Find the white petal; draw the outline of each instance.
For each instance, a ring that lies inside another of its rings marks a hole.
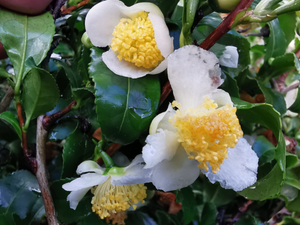
[[[87,34],[91,41],[93,45],[100,47],[104,47],[110,45],[113,37],[112,34],[114,30],[115,26],[117,26],[121,18],[126,18],[126,16],[121,12],[120,7],[124,7],[124,3],[118,0],[106,0],[108,1],[103,1],[97,4],[91,8],[86,17],[85,24]]]
[[[102,169],[95,161],[89,160],[85,160],[87,161],[83,161],[77,168],[76,173],[79,175],[83,173],[90,172],[94,172],[98,174],[102,175],[104,171],[104,169]]]
[[[170,191],[175,190],[186,187],[191,184],[196,180],[199,175],[200,170],[198,168],[198,163],[196,160],[192,160],[188,159],[185,151],[182,147],[177,150],[177,152],[174,157],[170,161],[166,160],[163,161],[153,168],[152,181],[156,188],[165,191]]]
[[[218,104],[218,108],[219,108],[226,105],[228,102],[232,107],[233,105],[233,104],[231,100],[231,98],[229,94],[223,90],[219,89],[217,89],[215,90],[207,96],[211,99],[215,101],[214,102]]]
[[[239,55],[237,49],[237,47],[233,46],[226,46],[226,47],[223,53],[220,57],[219,62],[220,60],[220,65],[232,68],[237,68],[238,66],[238,61]]]
[[[113,49],[108,49],[110,50],[102,54],[102,58],[107,67],[113,72],[118,75],[131,78],[139,78],[144,76],[150,72],[150,70],[145,69],[147,68],[139,67],[135,66],[134,64],[123,60],[120,61],[117,57],[117,55],[111,50]]]
[[[195,108],[200,105],[203,100],[203,96],[207,95],[215,90],[224,81],[220,78],[221,74],[221,70],[220,70],[217,57],[211,52],[204,50],[197,46],[187,45],[177,50],[173,53],[169,55],[168,60],[168,75],[173,91],[175,98],[182,106],[182,110],[186,110],[188,108]]]
[[[293,89],[287,92],[286,97],[285,95],[286,107],[288,108],[295,102],[298,92],[298,87],[297,89]],[[297,80],[292,83],[290,84],[293,85],[297,83],[299,83],[299,81]]]
[[[143,147],[142,153],[143,155],[143,159],[145,160],[146,164],[145,168],[151,168],[158,164],[160,162],[165,159],[170,160],[174,156],[179,145],[178,139],[176,133],[175,133],[171,131],[160,129],[158,129],[158,132],[154,134],[150,135],[147,136],[146,141],[147,144]]]
[[[237,144],[233,149],[229,148],[228,153],[228,158],[224,160],[219,170],[216,174],[212,174],[211,167],[209,171],[201,170],[208,178],[214,184],[217,180],[223,188],[228,189],[232,189],[236,191],[240,191],[246,188],[255,183],[257,178],[258,158],[256,154],[248,143],[245,138],[240,138]]]
[[[151,182],[151,169],[144,169],[144,165],[138,165],[128,170],[125,175],[121,176],[119,176],[111,175],[111,184],[116,185],[125,185],[142,184]]]
[[[150,12],[148,16],[153,26],[155,36],[155,40],[158,47],[161,52],[162,56],[165,58],[167,58],[174,50],[173,42],[173,38],[170,37],[169,31],[164,19],[157,15]]]
[[[170,103],[166,111],[157,115],[152,121],[149,130],[149,134],[155,134],[159,128],[164,129],[162,130],[167,130],[171,131],[176,132],[176,128],[169,122],[169,118],[174,117],[172,116],[176,113],[174,109],[173,109],[171,104]]]
[[[140,3],[138,3],[133,5],[129,7],[125,7],[127,6],[120,8],[120,9],[126,16],[131,17],[135,16],[138,12],[143,11],[144,11],[155,14],[159,16],[163,19],[164,19],[164,16],[159,8],[159,7],[152,3],[144,2]]]
[[[81,189],[76,191],[72,191],[67,197],[67,201],[71,202],[70,203],[70,208],[74,210],[76,209],[79,202],[90,189],[91,188],[83,188],[85,189]]]
[[[62,188],[67,191],[75,191],[86,188],[90,188],[96,185],[101,184],[107,180],[109,176],[101,175],[93,173],[87,173],[89,174],[84,174],[72,181],[63,185]]]

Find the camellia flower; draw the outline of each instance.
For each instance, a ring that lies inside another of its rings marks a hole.
[[[150,74],[157,74],[166,69],[167,65],[166,58],[173,50],[173,39],[169,36],[169,32],[165,22],[163,14],[157,6],[151,3],[138,3],[130,7],[125,6],[124,3],[118,0],[106,0],[95,5],[88,13],[85,21],[86,31],[93,45],[100,47],[110,46],[110,50],[102,54],[103,61],[111,71],[119,75],[132,78],[138,78]]]
[[[97,213],[101,219],[108,217],[113,213],[124,211],[131,206],[135,209],[136,205],[139,201],[143,202],[146,197],[146,188],[143,183],[151,182],[150,174],[150,170],[144,168],[142,155],[138,155],[131,163],[128,167],[113,167],[109,169],[101,168],[95,161],[83,161],[78,167],[76,172],[80,175],[80,177],[62,186],[66,191],[71,191],[67,198],[70,203],[70,208],[75,210],[79,202],[90,189],[94,195],[91,202],[93,212]]]
[[[164,112],[156,116],[150,126],[150,134],[146,140],[146,144],[143,149],[143,157],[146,163],[145,168],[151,168],[152,183],[159,189],[167,191],[183,188],[193,183],[197,178],[200,172],[204,173],[212,183],[219,181],[222,187],[239,191],[255,183],[256,179],[258,163],[258,157],[244,138],[236,113],[236,109],[233,104],[228,93],[217,88],[223,82],[217,56],[196,46],[185,46],[172,53],[168,58],[168,75],[176,101]]]

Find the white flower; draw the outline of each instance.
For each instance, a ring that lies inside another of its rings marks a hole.
[[[224,52],[223,50],[223,54],[220,56],[219,63],[220,65],[225,66],[231,68],[236,68],[238,67],[238,63],[239,55],[237,49],[237,47],[233,46],[226,46]]]
[[[146,144],[143,149],[143,157],[146,163],[145,168],[152,168],[152,181],[156,188],[168,191],[183,188],[193,183],[197,178],[200,172],[204,173],[212,183],[219,181],[222,187],[239,191],[255,183],[258,164],[258,158],[252,148],[242,136],[242,131],[235,113],[236,109],[231,101],[229,94],[217,88],[223,81],[220,77],[221,73],[216,56],[212,53],[195,46],[184,46],[170,55],[168,59],[168,75],[176,101],[171,104],[179,109],[174,110],[171,106],[164,112],[156,116],[151,124],[149,134],[146,140]]]
[[[293,89],[287,92],[286,97],[285,95],[286,108],[288,108],[293,105],[297,97],[298,92],[298,88],[294,88],[296,89]],[[287,110],[286,115],[289,116],[294,117],[298,116],[298,113],[295,113],[289,110]],[[299,81],[295,80],[297,81],[294,81],[291,85],[297,84],[298,83],[299,85]]]
[[[67,198],[70,203],[70,208],[75,210],[79,202],[90,189],[94,195],[92,201],[92,205],[93,212],[97,213],[101,219],[110,216],[110,213],[114,213],[127,210],[132,205],[135,209],[136,205],[139,201],[143,202],[143,200],[146,196],[146,188],[143,184],[151,181],[149,169],[143,169],[143,159],[141,155],[138,155],[131,163],[128,167],[113,167],[107,171],[99,166],[95,161],[83,161],[78,167],[76,172],[80,175],[80,177],[62,186],[64,190],[71,191]]]
[[[88,13],[85,21],[86,31],[93,45],[100,47],[110,46],[109,51],[103,53],[102,57],[104,62],[110,70],[119,75],[132,78],[138,78],[150,74],[157,74],[165,70],[167,66],[166,58],[173,50],[173,39],[169,36],[169,32],[165,22],[163,14],[157,6],[151,3],[137,3],[130,7],[125,6],[124,3],[118,0],[106,0],[95,5]]]

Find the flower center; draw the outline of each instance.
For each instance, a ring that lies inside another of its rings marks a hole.
[[[140,200],[143,204],[145,198],[147,197],[146,192],[146,188],[144,184],[132,185],[112,185],[110,177],[107,181],[102,184],[96,186],[91,189],[91,191],[94,196],[91,201],[92,205],[92,211],[98,214],[101,219],[103,219],[110,216],[110,213],[114,213],[126,210],[132,205],[135,210],[136,205]]]
[[[140,11],[134,18],[130,19],[121,19],[119,24],[115,28],[113,34],[114,38],[112,40],[111,49],[116,53],[118,58],[121,62],[122,58],[126,61],[134,63],[138,67],[150,68],[154,68],[158,66],[160,62],[164,59],[160,51],[157,46],[155,39],[154,30],[151,22],[147,15],[149,14],[144,11]]]
[[[228,147],[232,148],[237,144],[238,140],[243,134],[236,113],[236,108],[232,107],[228,104],[221,108],[217,109],[218,105],[206,96],[202,104],[198,107],[194,109],[189,109],[184,112],[180,112],[180,105],[175,101],[172,105],[179,108],[173,118],[170,120],[177,129],[179,140],[186,151],[190,159],[199,161],[198,168],[208,170],[209,168],[207,162],[212,168],[213,173],[217,173],[224,159],[228,157]]]

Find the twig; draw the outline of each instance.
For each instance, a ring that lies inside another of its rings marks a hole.
[[[55,214],[55,209],[53,203],[53,202],[49,188],[49,184],[48,182],[46,168],[45,164],[46,160],[46,145],[47,131],[43,129],[42,120],[43,122],[43,116],[39,116],[37,120],[37,128],[36,145],[37,153],[36,158],[38,167],[37,168],[36,176],[41,192],[47,217],[48,224],[51,225],[59,225],[58,221]]]
[[[22,132],[22,146],[24,154],[26,158],[29,162],[31,166],[34,173],[36,173],[37,168],[37,164],[35,159],[31,157],[31,155],[28,150],[27,140],[27,136],[26,132],[24,132],[22,128],[24,125],[24,121],[22,113],[22,107],[19,101],[16,106],[17,109],[17,113],[21,130]]]
[[[48,116],[44,116],[42,123],[45,130],[49,130],[50,127],[59,119],[63,116],[70,111],[71,111],[72,107],[76,105],[77,104],[76,100],[73,100],[68,106],[62,110],[58,112]]]
[[[1,101],[0,106],[0,114],[8,109],[9,106],[14,96],[14,90],[11,86],[7,91],[5,95]]]
[[[235,18],[238,13],[249,8],[251,4],[254,0],[241,0],[234,10],[230,13],[214,31],[198,46],[206,50],[208,50],[226,33],[230,30]],[[161,100],[160,101],[160,106],[171,92],[172,90],[169,80],[164,86],[162,90]]]
[[[50,9],[51,14],[52,14],[54,20],[55,20],[59,17],[60,17],[61,12],[60,10],[63,5],[64,5],[67,0],[54,0],[51,5],[53,8]]]
[[[67,8],[63,6],[61,8],[61,14],[64,15],[71,13],[72,11],[80,7],[89,3],[89,0],[84,0],[80,2],[76,5],[77,6],[73,5]]]
[[[234,218],[233,217],[232,224],[233,224],[238,221],[241,217],[246,211],[248,209],[249,205],[250,205],[254,202],[252,200],[248,200],[244,205],[239,208],[239,211]]]

